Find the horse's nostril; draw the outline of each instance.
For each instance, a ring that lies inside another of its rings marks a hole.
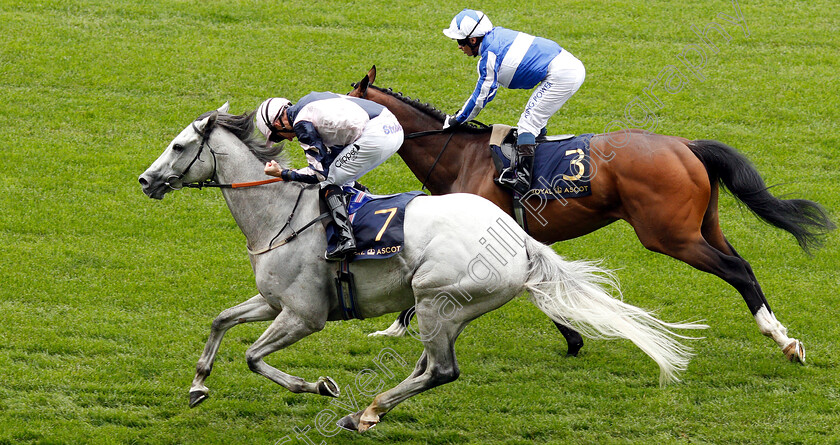
[[[139,182],[142,187],[146,187],[148,186],[148,182],[144,177],[140,177],[139,180]]]

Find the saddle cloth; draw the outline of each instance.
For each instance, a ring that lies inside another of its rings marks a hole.
[[[348,198],[348,212],[357,245],[357,252],[351,261],[388,258],[401,252],[404,240],[404,213],[406,205],[417,196],[426,196],[422,191],[415,191],[390,195],[374,195],[347,186],[343,189]],[[330,249],[334,248],[338,241],[338,234],[332,222],[326,228],[328,244]]]
[[[590,184],[591,169],[589,147],[590,140],[594,134],[589,133],[578,136],[570,135],[553,136],[537,138],[537,143],[534,160],[534,171],[530,194],[542,196],[546,199],[575,198],[592,195]],[[515,151],[516,129],[505,125],[494,125],[490,141],[490,147],[497,173],[510,166]]]

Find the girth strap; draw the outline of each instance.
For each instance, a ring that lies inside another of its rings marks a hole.
[[[526,212],[521,202],[521,196],[517,192],[513,191],[512,195],[513,199],[512,201],[513,207],[513,215],[517,223],[526,233],[530,234],[528,228],[526,216],[527,216]]]
[[[339,262],[339,266],[335,280],[338,300],[342,310],[342,316],[344,320],[357,319],[364,319],[359,314],[356,308],[356,291],[354,277],[350,270],[349,263],[346,259]]]

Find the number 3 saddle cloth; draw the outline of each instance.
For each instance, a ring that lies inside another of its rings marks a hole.
[[[585,134],[577,136],[571,135],[551,136],[538,138],[535,153],[533,179],[529,196],[538,195],[545,199],[574,198],[589,196],[592,192],[590,185],[591,169],[589,144],[593,134]],[[490,143],[490,150],[498,173],[509,166],[515,149],[516,129],[505,125],[494,125]]]

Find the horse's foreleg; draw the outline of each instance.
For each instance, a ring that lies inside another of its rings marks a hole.
[[[382,336],[397,337],[401,337],[405,335],[407,331],[407,328],[414,314],[415,309],[412,307],[401,312],[397,318],[390,327],[385,330],[373,332],[367,335],[370,337]]]
[[[569,327],[559,323],[554,322],[555,325],[566,340],[567,344],[567,356],[577,356],[580,350],[583,346],[583,339],[580,333]]]
[[[223,337],[228,329],[239,324],[257,321],[266,321],[276,318],[278,311],[270,307],[262,296],[259,294],[236,306],[225,310],[213,321],[207,342],[196,367],[196,374],[190,389],[190,407],[194,407],[207,398],[210,390],[203,384],[211,372],[214,361]]]
[[[322,329],[326,320],[320,322],[303,319],[289,310],[283,310],[261,336],[246,352],[246,360],[250,369],[295,393],[313,393],[333,397],[339,397],[339,388],[335,381],[328,377],[320,377],[318,381],[311,383],[301,378],[287,374],[265,363],[263,358],[272,353],[288,346],[309,335]]]

